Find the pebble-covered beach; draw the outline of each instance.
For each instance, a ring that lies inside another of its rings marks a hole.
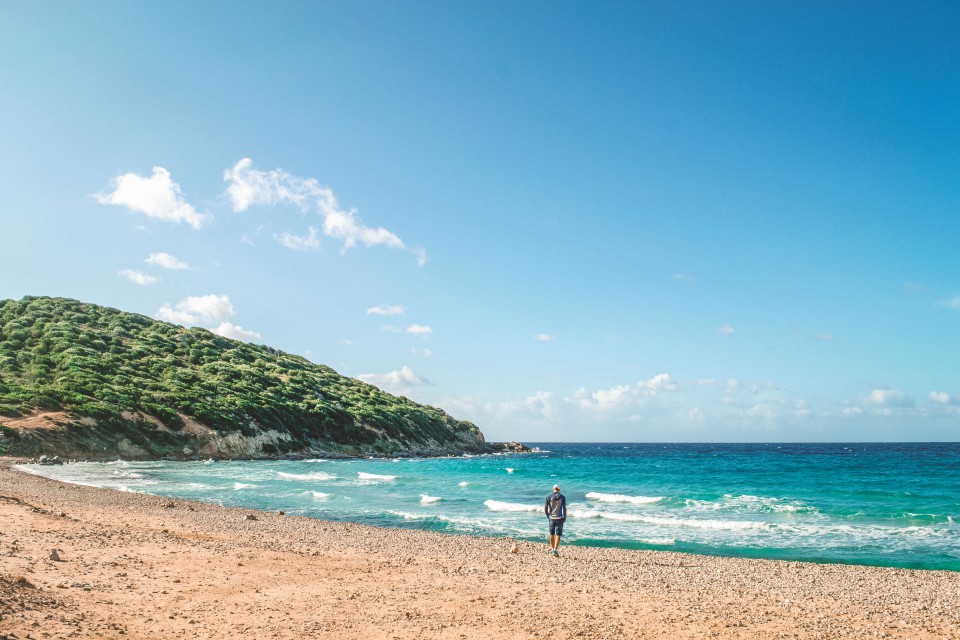
[[[0,638],[517,638],[960,638],[960,573],[695,556],[675,553],[562,546],[560,559],[550,558],[545,544],[368,527],[64,484],[10,469],[10,460],[0,463]]]

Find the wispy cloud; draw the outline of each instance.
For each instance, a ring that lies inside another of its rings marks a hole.
[[[311,226],[308,230],[307,236],[300,236],[287,232],[273,235],[279,243],[288,248],[296,250],[318,250],[320,247],[320,242],[317,234],[318,230]]]
[[[960,295],[952,298],[944,300],[942,303],[942,306],[953,309],[960,309]]]
[[[231,318],[235,312],[228,296],[224,295],[209,294],[204,296],[193,296],[182,299],[174,305],[164,304],[157,312],[157,318],[180,324],[216,324],[225,322]]]
[[[422,336],[425,338],[433,334],[433,330],[430,326],[415,324],[410,324],[405,330],[405,332],[410,334]]]
[[[939,391],[932,391],[928,396],[930,400],[936,403],[946,405],[960,405],[960,398],[957,397],[945,392]]]
[[[138,285],[151,285],[161,281],[160,277],[148,275],[136,270],[129,269],[125,269],[118,272],[118,275]]]
[[[187,326],[195,325],[204,326],[213,332],[228,338],[246,341],[263,339],[260,333],[229,322],[236,312],[227,295],[210,294],[202,296],[191,296],[183,299],[172,305],[168,303],[164,304],[155,314],[158,319]]]
[[[131,211],[145,214],[149,217],[164,221],[177,223],[184,222],[196,230],[212,221],[211,214],[198,212],[193,206],[187,203],[181,192],[179,184],[173,181],[169,172],[164,167],[154,167],[151,177],[144,177],[131,172],[116,177],[113,181],[113,191],[109,193],[98,193],[93,196],[102,204],[125,206]]]
[[[210,330],[213,332],[225,337],[244,341],[261,340],[262,336],[258,332],[244,329],[240,326],[227,322],[223,322]]]
[[[915,405],[914,400],[906,394],[898,390],[881,387],[882,388],[874,388],[870,394],[861,400],[863,404],[873,405],[882,409],[905,408],[910,408]]]
[[[409,366],[403,366],[401,369],[382,374],[371,373],[358,375],[357,378],[362,381],[388,391],[404,392],[413,388],[431,384],[429,380],[416,374]]]
[[[679,390],[679,384],[667,373],[662,373],[645,380],[641,380],[634,384],[623,384],[591,392],[583,388],[576,390],[568,400],[584,409],[595,409],[603,411],[618,407],[630,406],[664,392],[674,392]]]
[[[405,307],[401,305],[393,305],[382,304],[366,309],[366,315],[390,316],[397,315],[403,315],[405,312]]]
[[[727,335],[731,335],[735,333],[735,329],[728,323],[726,323],[718,327],[718,331],[722,334]]]
[[[535,341],[546,342],[551,342],[555,340],[554,336],[547,334],[539,334],[535,336]]]
[[[187,270],[191,268],[187,263],[165,252],[154,252],[144,261],[148,264],[171,270]]]
[[[229,183],[226,194],[235,212],[242,212],[255,205],[291,204],[305,211],[313,209],[323,217],[323,233],[329,237],[342,241],[342,252],[359,244],[369,247],[383,245],[396,249],[410,250],[396,234],[382,227],[368,227],[360,220],[355,209],[342,209],[330,187],[321,186],[316,179],[299,177],[278,168],[270,171],[255,170],[251,159],[245,157],[224,172],[224,180]],[[417,257],[418,264],[423,265],[427,260],[425,251],[421,248],[411,250]]]

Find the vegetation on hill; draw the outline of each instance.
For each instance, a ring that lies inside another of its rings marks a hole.
[[[422,453],[488,449],[476,425],[453,419],[443,411],[394,396],[362,382],[339,375],[330,368],[278,350],[225,338],[201,328],[186,328],[142,316],[69,299],[28,297],[0,302],[0,442],[12,454],[59,453],[63,455],[150,457],[184,452],[225,457],[253,457],[324,452],[349,454],[406,452]]]

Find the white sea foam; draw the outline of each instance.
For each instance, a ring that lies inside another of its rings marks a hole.
[[[583,519],[598,518],[603,517],[603,513],[599,511],[595,510],[570,510],[569,512],[570,516],[574,518]]]
[[[541,507],[535,505],[512,503],[493,500],[486,500],[484,504],[487,508],[493,511],[518,512],[539,511]]]
[[[633,496],[618,494],[610,494],[595,492],[589,492],[584,496],[589,499],[601,502],[616,503],[643,504],[652,504],[657,503],[665,499],[665,497]]]
[[[514,473],[515,469],[516,468],[506,468],[507,473],[510,474]]]
[[[458,486],[463,487],[467,487],[470,483],[466,481],[463,481],[459,483]]]
[[[336,476],[325,472],[314,472],[303,474],[298,474],[283,472],[277,472],[278,476],[285,479],[300,480],[331,480],[336,479]]]
[[[793,501],[772,497],[757,496],[748,494],[740,495],[726,494],[715,500],[686,499],[685,507],[701,511],[707,511],[728,510],[744,512],[802,513],[820,513],[816,507]]]
[[[662,546],[670,546],[675,544],[676,540],[672,538],[640,538],[639,542],[646,544]]]
[[[358,479],[364,481],[372,482],[385,481],[392,481],[396,480],[397,476],[393,475],[387,475],[375,474],[363,472],[358,472]]]
[[[409,512],[401,511],[391,510],[386,513],[402,517],[407,520],[421,520],[434,517],[434,516],[426,514],[421,514]]]
[[[316,500],[324,500],[330,497],[331,494],[322,492],[314,491],[310,491],[306,493],[310,494]]]
[[[420,494],[420,504],[433,504],[442,500],[442,497],[430,496],[426,494]]]
[[[258,487],[256,486],[258,485],[245,483],[235,482],[233,486],[235,490],[249,489]]]
[[[310,463],[323,463],[330,462],[330,460],[326,459],[317,458],[313,459],[306,459],[301,462]]]

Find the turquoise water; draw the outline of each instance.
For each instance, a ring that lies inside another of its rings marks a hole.
[[[597,444],[540,443],[540,453],[427,459],[353,459],[349,460],[79,463],[60,467],[28,465],[24,469],[60,480],[133,491],[337,520],[474,535],[506,536],[535,540],[543,539],[547,528],[541,505],[554,482],[560,484],[570,506],[563,544],[670,550],[707,554],[960,571],[960,443],[856,444]]]

